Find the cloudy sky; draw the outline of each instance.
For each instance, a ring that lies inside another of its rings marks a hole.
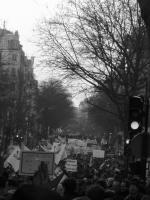
[[[32,56],[34,53],[34,48],[32,42],[31,43],[33,36],[33,31],[37,23],[42,17],[51,16],[55,15],[55,14],[57,8],[57,4],[61,2],[63,0],[0,0],[0,26],[3,27],[5,20],[5,24],[6,28],[12,31],[18,30],[20,35],[20,40],[24,50],[28,56]]]
[[[4,27],[5,24],[6,29],[10,30],[10,31],[14,32],[18,30],[20,37],[20,41],[23,46],[23,49],[25,53],[28,57],[33,56],[35,57],[35,62],[36,60],[36,48],[34,44],[33,43],[34,34],[34,30],[36,26],[40,19],[44,17],[51,17],[55,15],[57,10],[58,4],[68,0],[0,0],[0,27]],[[35,70],[37,79],[40,81],[46,79],[46,74],[50,74],[40,70]],[[81,100],[82,98],[83,100],[83,96],[82,94],[74,97],[73,101],[74,101],[75,105],[78,105]]]

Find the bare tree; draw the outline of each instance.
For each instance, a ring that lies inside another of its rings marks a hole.
[[[72,0],[59,16],[58,18],[45,20],[39,29],[40,40],[39,45],[43,53],[43,57],[49,66],[61,69],[72,78],[78,78],[83,80],[95,87],[98,91],[106,94],[112,102],[116,105],[118,113],[124,127],[126,126],[124,123],[127,116],[127,100],[130,95],[142,94],[145,83],[145,78],[148,71],[149,61],[145,57],[144,47],[146,38],[144,25],[141,18],[139,9],[135,0],[104,0],[106,1],[98,0],[90,0],[80,1]]]

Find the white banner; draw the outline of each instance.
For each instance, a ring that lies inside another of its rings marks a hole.
[[[90,144],[97,145],[97,140],[96,139],[92,140],[91,139],[87,139],[86,143],[87,141],[87,144]]]
[[[98,158],[104,158],[105,151],[101,150],[93,150],[93,157]]]
[[[22,175],[27,175],[31,176],[32,175],[37,171],[39,166],[42,161],[45,162],[48,166],[48,170],[50,175],[54,174],[53,173],[54,167],[54,153],[45,152],[41,152],[35,151],[37,152],[31,151],[22,151],[21,153],[21,157],[19,170],[19,174]]]
[[[65,167],[66,167],[66,171],[75,172],[77,172],[77,160],[67,159]]]
[[[87,145],[87,143],[85,141],[77,139],[73,139],[69,138],[68,140],[68,144],[73,146],[86,147]]]

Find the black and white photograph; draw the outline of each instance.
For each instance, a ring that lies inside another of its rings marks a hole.
[[[0,200],[150,200],[150,85],[150,0],[0,0]]]

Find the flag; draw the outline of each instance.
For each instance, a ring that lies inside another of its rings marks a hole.
[[[55,154],[55,164],[58,165],[60,161],[66,158],[67,158],[66,148],[66,144],[62,144],[60,148],[60,151],[56,153]]]
[[[48,142],[47,143],[47,147],[50,151],[52,148],[52,144]]]
[[[58,185],[62,179],[64,175],[63,171],[62,173],[53,180],[50,182],[50,188],[52,189],[56,189]]]
[[[56,190],[59,184],[61,184],[67,177],[68,179],[68,177],[64,171],[62,171],[60,167],[56,167],[54,174],[56,178],[51,181],[50,183],[50,187],[51,189],[55,189]]]
[[[24,143],[21,143],[21,151],[30,151],[30,150],[26,145],[25,147]]]
[[[20,154],[21,150],[19,146],[16,146],[14,150],[8,157],[5,161],[4,164],[4,168],[7,168],[9,165],[10,164],[16,173],[19,169],[20,161]]]
[[[56,153],[60,151],[61,148],[61,144],[57,142],[54,142],[52,146],[52,147],[51,151]]]
[[[47,146],[44,146],[40,145],[40,151],[49,152],[49,150],[45,147]]]
[[[66,138],[64,138],[60,136],[58,136],[58,139],[60,143],[65,144],[66,142]]]

